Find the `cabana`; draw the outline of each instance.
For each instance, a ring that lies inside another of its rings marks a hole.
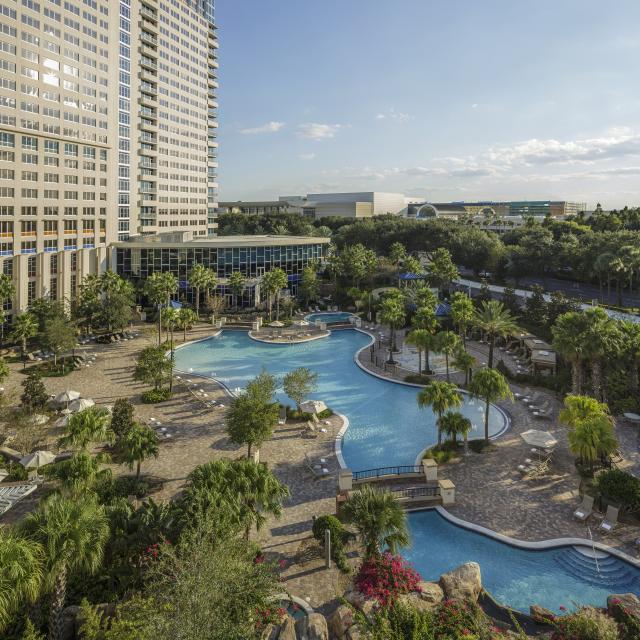
[[[541,370],[549,370],[552,374],[556,374],[556,354],[554,351],[542,349],[533,349],[530,357],[534,374],[538,373]]]

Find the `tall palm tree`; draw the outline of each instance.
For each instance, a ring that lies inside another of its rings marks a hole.
[[[591,472],[593,471],[594,462],[600,458],[611,455],[618,447],[611,421],[607,416],[596,416],[579,423],[575,428],[569,431],[567,435],[571,451],[580,458],[582,462],[587,463]]]
[[[469,382],[472,377],[472,370],[477,361],[475,357],[473,356],[462,347],[456,350],[453,361],[453,365],[460,370],[464,372],[465,376],[464,384],[466,388]]]
[[[45,584],[51,592],[51,599],[49,619],[49,640],[61,640],[63,632],[63,611],[66,597],[67,579],[70,572],[79,571],[95,573],[101,564],[105,545],[109,536],[109,528],[103,505],[102,507],[92,495],[76,496],[72,499],[59,494],[54,494],[39,504],[38,509],[27,516],[21,527],[23,534],[32,540],[41,544],[45,552]]]
[[[246,277],[239,271],[233,271],[228,278],[228,286],[232,293],[234,301],[234,308],[238,309],[238,298],[242,296],[245,290],[246,286]]]
[[[437,427],[438,446],[440,446],[442,441],[442,435],[440,427],[440,420],[445,412],[450,409],[459,408],[463,403],[463,399],[461,394],[455,385],[447,382],[437,381],[433,381],[418,393],[417,398],[417,403],[420,408],[430,407],[436,413],[437,417],[436,425]]]
[[[396,348],[395,331],[404,325],[406,318],[404,306],[400,300],[394,296],[388,296],[383,301],[380,307],[379,314],[379,319],[381,323],[389,326],[390,332],[389,357],[388,364],[395,364],[393,357],[393,353]]]
[[[36,336],[38,332],[38,323],[36,318],[32,313],[26,312],[19,315],[15,318],[10,336],[11,340],[20,341],[22,353],[24,356],[27,346],[27,341],[31,338]]]
[[[351,493],[342,510],[345,520],[354,526],[365,549],[365,556],[369,557],[380,554],[382,548],[388,548],[394,555],[400,547],[408,546],[410,540],[406,513],[402,506],[391,492],[377,490],[366,484],[361,488]]]
[[[65,428],[65,433],[59,441],[60,448],[71,447],[78,449],[85,449],[92,443],[101,443],[113,441],[114,435],[110,428],[110,418],[107,410],[102,407],[93,406],[71,415]]]
[[[58,480],[60,488],[64,493],[71,496],[81,494],[92,490],[99,481],[109,479],[112,474],[110,468],[101,468],[101,464],[110,462],[110,455],[103,453],[92,455],[85,450],[80,450],[69,458],[48,467],[46,472],[47,476]]]
[[[197,313],[190,309],[186,307],[181,307],[178,311],[176,319],[176,328],[183,331],[183,342],[187,341],[186,340],[187,334],[187,328],[192,327],[196,323],[198,318]]]
[[[275,296],[276,302],[276,319],[278,320],[280,316],[280,300],[282,290],[286,288],[288,284],[288,278],[286,272],[280,268],[274,268],[263,275],[262,282],[266,292],[269,311],[269,318],[271,321],[272,315],[272,309],[273,299]]]
[[[432,336],[426,329],[415,329],[406,336],[405,341],[406,344],[414,346],[418,352],[419,360],[418,372],[421,376],[423,372],[422,365],[422,356],[423,352],[427,351],[431,348]]]
[[[200,299],[201,290],[207,290],[213,288],[217,282],[217,278],[214,271],[205,267],[201,264],[195,264],[188,274],[188,280],[190,285],[195,291],[195,313],[199,319]]]
[[[580,395],[582,388],[582,370],[587,348],[586,339],[586,334],[588,330],[588,319],[583,312],[568,312],[559,316],[552,328],[552,343],[554,348],[565,360],[571,363],[572,373],[572,395]]]
[[[454,333],[450,331],[443,331],[435,335],[435,350],[445,355],[446,373],[446,378],[447,382],[450,382],[450,372],[449,368],[450,358],[453,357],[460,346],[460,338]]]
[[[467,436],[472,426],[471,421],[459,412],[447,412],[439,418],[439,427],[441,431],[449,436],[453,445],[456,445],[458,435],[462,435],[466,446]]]
[[[0,529],[0,632],[4,629],[25,603],[33,603],[39,596],[41,589],[43,577],[44,550],[39,543],[20,535],[16,530],[6,527]]]
[[[619,325],[622,335],[622,349],[630,371],[630,388],[633,394],[637,394],[640,389],[640,324],[628,321],[622,321]]]
[[[517,326],[514,318],[501,302],[494,300],[489,300],[482,303],[480,308],[474,313],[473,323],[484,332],[489,341],[489,353],[488,364],[489,368],[493,368],[495,341],[497,337],[504,337],[516,331]]]
[[[158,344],[161,344],[161,309],[163,305],[168,307],[172,296],[178,289],[178,280],[171,272],[153,272],[147,279],[144,286],[144,291],[151,302],[157,307],[158,313]]]
[[[572,429],[576,427],[583,422],[602,416],[609,416],[609,410],[607,405],[598,401],[592,397],[579,395],[567,395],[564,400],[564,407],[560,412],[559,417],[559,421],[563,424]]]
[[[463,345],[466,349],[466,333],[474,318],[474,307],[473,302],[469,296],[461,292],[455,292],[451,298],[451,318],[453,322],[457,327],[463,342]]]
[[[603,300],[603,274],[607,282],[607,302],[610,302],[611,287],[612,263],[614,259],[614,255],[608,251],[597,256],[593,264],[593,270],[598,276],[600,292],[600,299]]]
[[[136,465],[136,480],[138,480],[140,475],[141,463],[145,460],[152,457],[157,458],[159,453],[157,433],[150,427],[134,422],[133,426],[127,432],[118,442],[119,453],[122,460],[128,467],[131,471]]]
[[[489,415],[491,402],[495,402],[507,399],[513,400],[513,396],[508,383],[505,377],[495,369],[488,368],[484,368],[475,373],[469,385],[469,390],[473,397],[484,400],[485,404],[484,426],[485,434],[485,443],[489,443]]]
[[[616,321],[612,318],[601,308],[591,308],[584,312],[587,323],[587,330],[585,334],[586,353],[591,365],[592,387],[594,398],[606,402],[605,392],[602,382],[602,362],[604,358],[617,358],[624,342]]]

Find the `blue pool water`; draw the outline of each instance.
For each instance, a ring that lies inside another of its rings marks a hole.
[[[306,320],[313,323],[318,321],[327,323],[328,324],[336,324],[349,322],[349,318],[353,316],[353,314],[348,312],[319,312],[310,314],[305,317]]]
[[[596,561],[578,552],[574,547],[562,547],[541,551],[520,549],[458,526],[448,521],[435,510],[427,510],[408,514],[412,541],[411,548],[403,550],[403,554],[426,580],[435,580],[442,574],[465,562],[472,561],[480,563],[483,585],[497,601],[527,613],[531,604],[539,604],[560,615],[559,606],[570,608],[575,604],[605,606],[607,596],[613,593],[640,593],[640,569],[609,555]]]
[[[412,465],[423,449],[438,442],[434,415],[429,409],[419,410],[416,400],[418,389],[377,378],[361,370],[354,362],[354,353],[370,343],[370,337],[355,330],[334,331],[329,338],[298,344],[267,344],[251,340],[246,332],[224,331],[218,336],[177,349],[175,353],[176,367],[182,371],[214,377],[222,382],[231,390],[244,387],[263,367],[280,378],[297,367],[307,367],[318,374],[318,389],[311,397],[324,400],[333,410],[346,416],[351,423],[343,439],[342,450],[347,466],[354,471],[397,465]],[[472,420],[473,430],[469,437],[483,437],[483,405],[468,398],[460,411]],[[496,434],[505,427],[506,418],[493,406],[490,412],[490,434]],[[293,403],[279,389],[278,400]]]

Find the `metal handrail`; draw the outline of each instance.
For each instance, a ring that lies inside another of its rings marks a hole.
[[[399,465],[401,466],[383,467],[353,472],[353,480],[359,480],[373,478],[377,478],[385,476],[396,476],[410,473],[414,473],[418,474],[421,473],[421,466],[411,465]]]

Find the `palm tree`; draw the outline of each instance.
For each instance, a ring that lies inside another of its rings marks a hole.
[[[605,393],[602,383],[602,359],[606,357],[611,358],[616,357],[622,346],[622,335],[615,320],[607,315],[602,308],[591,308],[584,312],[587,323],[587,330],[585,335],[586,353],[591,365],[592,386],[593,394],[596,399],[606,401]]]
[[[495,342],[496,338],[500,336],[503,337],[515,332],[518,329],[514,318],[501,302],[495,300],[483,301],[479,310],[475,311],[473,323],[484,332],[489,341],[489,353],[488,364],[489,368],[493,368],[493,361]]]
[[[473,356],[462,347],[462,348],[457,349],[454,355],[453,365],[460,370],[464,372],[465,376],[464,386],[467,386],[472,377],[472,371],[473,367],[476,363],[476,358]]]
[[[19,535],[16,530],[6,527],[0,529],[0,632],[11,622],[14,615],[19,612],[25,603],[33,603],[39,596],[41,589],[43,577],[44,550],[38,542]]]
[[[274,268],[263,275],[262,282],[266,294],[269,311],[269,319],[272,320],[272,309],[274,295],[276,299],[277,309],[276,319],[279,319],[280,313],[280,299],[281,291],[288,286],[288,278],[286,272],[280,268]]]
[[[0,325],[0,345],[4,342],[4,319],[5,314],[2,310],[6,302],[11,302],[11,306],[13,306],[12,302],[16,289],[12,277],[3,273],[0,276],[0,310],[2,314]]]
[[[205,289],[206,290],[213,288],[217,282],[217,278],[214,271],[205,267],[201,264],[195,264],[188,274],[188,280],[191,287],[195,289],[195,313],[199,319],[200,299],[201,290]]]
[[[389,355],[388,364],[395,364],[393,357],[393,353],[396,347],[395,336],[396,329],[400,328],[404,323],[406,318],[404,306],[398,298],[394,296],[388,296],[383,301],[380,307],[379,314],[379,318],[381,323],[390,327],[390,334]]]
[[[607,252],[597,256],[593,264],[593,270],[598,276],[600,292],[600,299],[603,300],[603,287],[602,276],[605,275],[607,283],[607,302],[610,302],[611,286],[612,263],[614,259],[614,254]]]
[[[472,426],[471,421],[459,412],[448,412],[439,417],[439,429],[444,433],[450,436],[452,444],[455,446],[457,442],[457,435],[463,435],[466,448],[467,436]]]
[[[415,346],[418,352],[419,360],[418,372],[421,376],[423,372],[422,365],[422,355],[424,351],[428,351],[431,347],[432,340],[432,336],[426,329],[414,329],[405,337],[405,343],[409,345]]]
[[[461,292],[456,292],[452,295],[451,302],[451,318],[453,322],[457,327],[462,339],[464,348],[466,348],[466,336],[467,330],[474,318],[474,307],[473,302],[469,296]]]
[[[571,451],[580,458],[583,463],[587,463],[592,473],[595,460],[611,455],[618,447],[618,443],[615,437],[610,417],[600,415],[588,419],[577,424],[575,428],[569,431],[567,435]]]
[[[61,489],[67,494],[76,495],[92,490],[99,481],[109,479],[112,474],[109,468],[100,469],[100,463],[110,462],[110,456],[104,453],[93,456],[85,450],[79,450],[72,457],[59,462],[47,468],[47,476],[57,480]]]
[[[92,443],[100,443],[113,441],[114,435],[110,428],[110,418],[107,410],[102,407],[92,406],[70,416],[65,429],[65,434],[59,441],[59,447],[63,448],[68,447],[84,450]]]
[[[157,459],[159,451],[158,446],[158,434],[150,427],[134,422],[132,428],[119,440],[118,447],[120,456],[123,462],[132,470],[135,463],[136,469],[136,480],[139,479],[142,462],[147,459],[153,457]]]
[[[463,399],[461,394],[455,385],[447,382],[437,381],[433,381],[419,392],[417,398],[418,406],[421,408],[431,407],[438,417],[436,423],[438,430],[438,446],[441,446],[441,439],[440,420],[444,413],[450,409],[459,408],[463,403]]]
[[[402,506],[391,492],[376,490],[368,484],[351,493],[344,506],[342,512],[345,520],[354,526],[365,549],[366,558],[379,554],[383,548],[388,548],[394,555],[400,547],[408,546],[410,540],[406,513]]]
[[[187,333],[187,329],[193,326],[197,321],[198,317],[197,313],[190,309],[186,307],[181,307],[178,311],[176,319],[176,328],[177,328],[183,331],[183,342],[186,342]]]
[[[67,579],[70,572],[83,571],[91,574],[96,572],[102,561],[104,548],[109,536],[109,526],[103,506],[99,505],[95,497],[90,495],[76,496],[72,499],[59,494],[54,494],[39,504],[38,509],[27,516],[21,528],[24,535],[33,541],[41,544],[45,551],[44,569],[45,573],[45,585],[52,591],[49,619],[49,640],[61,640],[63,636],[63,611],[66,597]]]
[[[10,336],[11,340],[20,341],[23,357],[27,347],[27,341],[31,338],[36,336],[38,332],[38,323],[33,313],[26,312],[19,315],[15,318]]]
[[[513,400],[513,395],[506,379],[503,375],[494,369],[488,368],[484,368],[475,373],[469,385],[469,390],[473,397],[484,400],[485,404],[484,429],[485,431],[485,443],[489,443],[489,419],[490,403],[508,399]]]
[[[618,325],[622,333],[623,347],[623,352],[627,361],[630,372],[630,389],[633,394],[637,394],[640,389],[640,324],[628,321],[623,321]]]
[[[435,349],[439,352],[445,354],[446,374],[446,378],[447,382],[450,382],[449,362],[451,357],[455,355],[460,346],[460,338],[454,333],[450,331],[443,331],[435,335]]]
[[[243,295],[246,285],[246,277],[239,271],[235,271],[230,274],[228,281],[228,286],[231,291],[234,298],[234,308],[238,309],[238,298]]]
[[[564,408],[560,411],[559,418],[560,422],[570,428],[573,429],[583,422],[591,420],[596,417],[605,416],[609,416],[609,410],[607,405],[596,400],[588,396],[574,395],[567,395],[564,400]]]
[[[161,321],[165,329],[165,336],[166,340],[170,339],[171,348],[173,349],[173,334],[178,322],[178,310],[170,306],[169,306],[161,310]]]
[[[572,395],[580,395],[582,387],[582,370],[587,348],[586,335],[588,328],[588,319],[582,311],[564,313],[558,317],[552,328],[552,343],[555,350],[567,361],[571,363],[572,373]]]
[[[150,301],[158,308],[158,344],[161,344],[161,309],[162,305],[168,307],[170,302],[171,296],[178,290],[178,280],[171,272],[154,272],[148,278],[144,287],[145,292]]]

